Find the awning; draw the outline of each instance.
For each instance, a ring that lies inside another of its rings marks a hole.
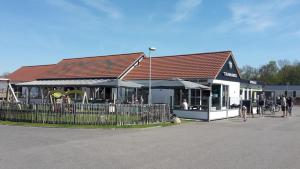
[[[180,79],[174,79],[170,80],[161,80],[155,81],[151,84],[151,88],[162,89],[173,89],[177,88],[192,89],[199,89],[210,90],[210,87],[193,82],[189,81],[187,81]],[[149,87],[149,83],[144,85]]]
[[[28,82],[21,83],[15,84],[18,86],[28,86],[26,87],[32,86],[52,87],[71,86],[81,86],[92,87],[90,86],[99,87],[114,87],[137,88],[141,88],[143,85],[133,82],[129,81],[125,81],[118,79],[78,79],[76,80],[40,80]]]
[[[0,81],[9,81],[9,79],[4,78],[0,78]]]
[[[39,86],[47,87],[65,86],[95,86],[95,84],[97,84],[108,81],[108,79],[78,79],[74,80],[40,80],[28,82],[21,83],[15,84],[18,86]]]
[[[112,79],[114,80],[104,81],[106,82],[101,82],[97,84],[95,84],[96,86],[111,87],[116,87],[114,88],[118,87],[131,88],[141,88],[143,85],[130,81],[126,81],[118,79]]]

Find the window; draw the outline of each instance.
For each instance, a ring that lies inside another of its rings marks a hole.
[[[248,92],[248,96],[249,96],[248,100],[251,100],[252,98],[252,94],[250,89]]]
[[[138,93],[138,99],[141,104],[147,104],[148,103],[148,99],[149,89],[145,88],[140,88],[142,89],[138,89],[137,95]]]
[[[228,100],[229,94],[228,90],[229,86],[227,85],[223,85],[222,88],[223,92],[222,93],[222,107],[228,107],[228,106],[229,102],[228,104],[229,98]]]
[[[104,96],[105,94],[105,99],[107,100],[111,99],[112,89],[113,88],[105,88],[104,92],[105,92]]]
[[[186,99],[188,102],[188,90],[182,89],[175,89],[174,94],[174,105],[180,106],[183,101],[183,99]]]
[[[199,89],[192,89],[191,92],[191,105],[193,106],[197,106],[201,105],[201,92],[200,94],[201,90]]]
[[[125,91],[125,102],[128,103],[132,103],[136,100],[136,96],[135,89],[133,88],[126,88]]]
[[[297,91],[293,91],[293,97],[295,98],[297,93],[295,92]]]
[[[212,107],[217,107],[215,108],[220,109],[221,105],[220,100],[221,95],[220,97],[221,91],[221,85],[215,84],[213,84],[212,87]]]
[[[99,88],[95,89],[95,99],[98,100],[104,100],[104,88]]]
[[[37,98],[35,99],[40,98],[41,98],[41,96],[40,89],[37,87],[32,87],[30,91],[30,98],[35,98],[33,99]]]

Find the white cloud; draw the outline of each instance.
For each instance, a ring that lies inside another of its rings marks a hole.
[[[298,1],[292,0],[266,0],[268,1],[253,2],[241,3],[241,2],[230,4],[229,9],[231,13],[231,19],[221,24],[219,28],[223,30],[236,29],[240,29],[254,31],[263,31],[268,29],[278,24],[279,14],[283,11],[287,9]]]
[[[121,13],[113,4],[106,0],[81,0],[76,2],[78,3],[74,3],[77,1],[67,0],[47,0],[48,3],[56,6],[66,11],[78,14],[84,16],[89,17],[92,19],[99,18],[99,14],[93,13],[93,9],[94,10],[99,13],[103,13],[108,16],[114,18],[119,18],[122,16]],[[81,2],[81,4],[79,3],[77,2]]]
[[[176,4],[175,5],[175,12],[171,17],[171,21],[174,22],[179,22],[185,20],[189,15],[190,17],[191,12],[195,10],[202,2],[202,0],[178,0]]]
[[[95,9],[100,12],[102,12],[113,18],[120,18],[122,15],[120,11],[111,3],[109,2],[111,1],[105,0],[81,0],[83,3],[90,7]]]

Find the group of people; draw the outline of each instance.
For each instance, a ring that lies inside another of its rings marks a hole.
[[[282,96],[277,98],[276,103],[278,105],[280,105],[283,115],[280,117],[287,117],[289,113],[289,117],[290,116],[292,115],[293,103],[293,98],[291,97],[287,97],[283,95]],[[258,95],[257,106],[257,114],[259,114],[262,118],[264,115],[264,111],[266,104],[266,100],[263,94],[259,94],[261,95]],[[241,116],[245,122],[247,119],[247,107],[244,105],[242,105],[241,108]],[[275,107],[274,106],[276,105],[273,105],[274,109]],[[251,112],[252,114],[253,117],[253,112]],[[274,111],[276,110],[272,110]]]
[[[293,98],[291,97],[285,97],[283,94],[280,99],[281,103],[281,109],[283,113],[282,117],[287,117],[289,113],[289,116],[293,115],[292,114],[293,102]]]

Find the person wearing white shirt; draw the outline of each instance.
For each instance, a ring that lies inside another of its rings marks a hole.
[[[183,99],[183,101],[182,106],[184,110],[188,110],[188,104],[186,100],[187,99]]]

